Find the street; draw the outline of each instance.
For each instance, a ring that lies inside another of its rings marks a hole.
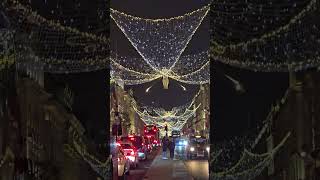
[[[156,149],[158,150],[154,150],[151,154],[150,153],[147,160],[145,161],[139,161],[139,164],[137,168],[135,169],[131,169],[129,175],[126,176],[126,180],[139,180],[143,179],[144,176],[150,167],[154,159],[157,154],[159,149]]]
[[[208,180],[209,178],[209,170],[208,166],[209,166],[208,160],[187,160],[189,161],[185,161],[185,163],[187,167],[189,174],[191,174],[194,179],[195,180]]]
[[[158,163],[151,168],[150,168],[152,164],[153,161],[159,161],[159,158],[155,160],[157,156],[161,156],[161,152],[158,152],[161,150],[155,150],[149,155],[148,160],[144,161],[140,161],[138,167],[135,169],[131,169],[129,175],[126,176],[126,180],[141,180],[147,178],[146,176],[145,178],[147,171],[149,174],[153,174],[159,172],[166,172],[165,167],[166,166],[157,166]],[[208,161],[206,160],[185,160],[183,161],[179,160],[184,163],[180,163],[186,167],[187,172],[184,172],[190,175],[191,175],[193,180],[208,180],[209,178]],[[180,173],[175,171],[180,168],[174,168],[170,170],[173,172],[171,173],[173,177]],[[163,160],[161,159],[160,161],[173,163],[178,161]],[[164,178],[164,176],[159,176],[159,178]],[[158,171],[156,172],[149,172],[151,171]],[[176,167],[175,165],[172,167]],[[161,169],[158,168],[161,167]]]

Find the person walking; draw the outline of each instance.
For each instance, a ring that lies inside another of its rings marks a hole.
[[[170,138],[170,139],[169,143],[170,141],[169,145],[170,157],[172,160],[174,157],[175,143],[173,138]]]
[[[168,159],[167,156],[168,141],[168,139],[165,135],[162,140],[162,146],[163,150],[162,159]]]

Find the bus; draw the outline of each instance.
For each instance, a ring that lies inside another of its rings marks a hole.
[[[155,126],[157,125],[145,125],[144,128],[144,135],[148,140],[149,138],[149,141],[152,145],[154,147],[160,146],[160,140],[159,129]]]

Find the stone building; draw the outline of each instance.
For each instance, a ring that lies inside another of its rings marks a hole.
[[[133,94],[131,90],[126,91],[124,88],[114,83],[110,94],[110,108],[111,106],[110,114],[111,124],[114,124],[117,117],[115,111],[119,115],[122,127],[122,133],[123,135],[134,134],[142,134],[143,130],[144,124],[143,122],[135,111],[132,104],[136,101],[133,97]]]
[[[40,180],[70,180],[74,179],[79,180],[94,179],[103,176],[94,165],[94,158],[88,159],[88,154],[102,161],[108,157],[101,157],[96,151],[95,147],[88,138],[84,134],[86,130],[76,117],[41,87],[37,80],[42,78],[30,79],[26,76],[20,75],[15,80],[16,95],[15,98],[11,98],[10,107],[8,111],[6,119],[12,122],[8,124],[1,121],[0,128],[9,130],[1,132],[0,144],[1,148],[0,155],[9,154],[3,166],[0,166],[0,180],[9,180],[15,177],[24,177],[25,179]],[[74,144],[81,139],[81,147],[82,151]],[[33,73],[32,77],[42,76],[41,74]],[[5,96],[1,95],[2,100]],[[11,143],[5,142],[7,140]]]
[[[197,109],[194,117],[190,119],[189,119],[184,128],[184,131],[193,130],[192,134],[204,136],[204,137],[209,138],[210,126],[210,84],[200,85],[200,93],[196,98],[195,103],[193,108],[195,108],[200,104],[199,108]]]
[[[279,101],[276,112],[272,119],[272,125],[265,141],[260,144],[260,149],[262,146],[266,150],[271,149],[280,142],[285,135],[291,131],[291,135],[286,143],[276,155],[273,162],[265,172],[265,173],[257,179],[288,180],[314,180],[312,176],[313,171],[317,161],[318,160],[311,157],[312,152],[319,148],[320,144],[320,140],[319,136],[320,132],[320,124],[318,123],[320,119],[320,95],[319,72],[307,72],[298,74],[290,73],[290,86],[287,91],[285,100]],[[302,155],[305,151],[306,156]]]

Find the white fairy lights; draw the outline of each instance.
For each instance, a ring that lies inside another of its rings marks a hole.
[[[126,14],[113,9],[111,9],[111,17],[140,55],[143,58],[119,57],[116,55],[111,55],[112,63],[112,68],[117,69],[121,68],[125,73],[126,75],[119,73],[119,78],[123,79],[125,83],[132,84],[139,84],[151,81],[158,78],[162,78],[165,89],[169,84],[169,79],[174,79],[181,82],[191,84],[202,84],[209,83],[210,76],[209,69],[209,59],[207,51],[196,54],[181,56],[196,31],[209,11],[210,7],[209,4],[199,9],[181,16],[164,19],[146,19]],[[140,73],[148,73],[148,75],[144,74],[137,76]],[[113,67],[117,65],[119,67]]]
[[[252,153],[245,149],[239,161],[231,168],[224,171],[218,172],[210,172],[210,177],[214,179],[221,180],[251,180],[255,178],[260,175],[263,170],[269,165],[273,158],[280,149],[285,143],[290,136],[292,134],[289,132],[277,146],[271,151],[267,153],[261,154],[256,154]]]
[[[208,56],[208,52],[201,52],[201,53],[183,56],[180,57],[180,59],[171,70],[165,70],[159,71],[152,68],[146,63],[144,62],[142,58],[138,58],[122,57],[116,54],[111,53],[111,69],[114,71],[113,78],[122,79],[127,85],[131,85],[140,84],[152,81],[159,78],[167,77],[184,83],[191,84],[205,84],[210,83],[210,62]]]
[[[189,119],[194,116],[197,110],[201,105],[202,104],[195,105],[195,101],[196,97],[200,94],[200,90],[194,97],[192,101],[186,105],[178,107],[173,108],[171,111],[167,111],[161,108],[147,107],[138,107],[136,101],[132,101],[132,104],[133,108],[143,121],[147,124],[154,124],[158,126],[163,127],[167,124],[168,129],[174,129],[181,130]],[[139,110],[143,108],[143,111]]]
[[[91,71],[108,68],[109,60],[109,39],[101,35],[97,35],[80,31],[75,28],[65,26],[51,20],[48,20],[31,10],[31,9],[15,0],[9,0],[5,5],[5,13],[9,14],[9,18],[17,30],[21,31],[24,35],[20,34],[16,39],[17,49],[16,53],[17,65],[21,68],[33,68],[36,70],[41,70],[46,72],[61,73],[71,73],[76,72]]]
[[[249,3],[245,1],[241,1],[236,3],[227,3],[213,2],[211,9],[211,42],[210,55],[213,60],[222,62],[237,67],[258,71],[276,72],[297,71],[320,66],[320,62],[319,47],[320,47],[319,18],[319,0],[311,0],[309,1],[283,2],[273,1],[264,2],[262,1]]]

